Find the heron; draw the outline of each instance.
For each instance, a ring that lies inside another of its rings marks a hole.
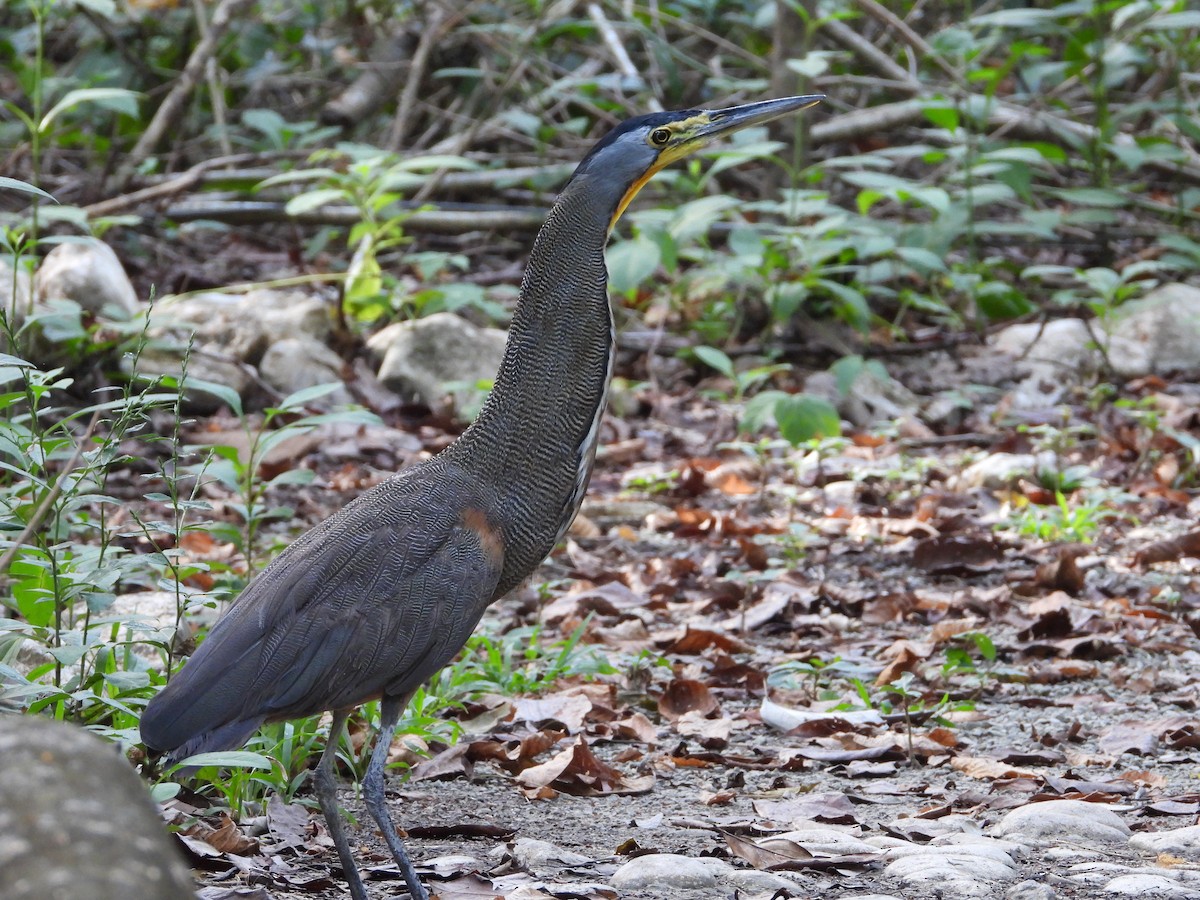
[[[591,148],[562,189],[533,243],[498,375],[480,414],[455,442],[427,461],[402,469],[299,537],[251,582],[169,684],[148,703],[139,725],[144,744],[176,761],[200,752],[239,748],[263,723],[332,712],[329,737],[313,773],[313,786],[354,900],[368,900],[337,807],[334,765],[339,737],[352,710],[367,701],[380,700],[380,728],[361,787],[365,805],[381,831],[413,898],[429,900],[386,808],[384,771],[398,721],[414,691],[460,651],[487,608],[526,579],[561,539],[579,510],[592,470],[615,357],[615,326],[608,296],[604,250],[609,234],[633,198],[657,171],[723,136],[813,106],[825,98],[815,93],[716,109],[692,109],[644,114],[619,124]]]

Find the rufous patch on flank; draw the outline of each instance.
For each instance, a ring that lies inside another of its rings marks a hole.
[[[462,511],[461,519],[464,525],[475,533],[479,539],[480,545],[491,562],[498,567],[502,566],[504,555],[504,545],[501,531],[491,525],[485,512],[479,508],[469,507]]]

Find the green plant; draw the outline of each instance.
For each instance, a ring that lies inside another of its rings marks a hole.
[[[626,477],[623,481],[623,487],[628,491],[652,495],[671,491],[676,487],[680,479],[680,472],[676,470],[646,474],[634,473]]]
[[[728,399],[735,403],[741,403],[749,392],[775,375],[790,370],[790,364],[767,364],[739,371],[730,357],[724,352],[716,348],[707,346],[696,346],[689,351],[693,356],[731,381],[733,388],[733,393]]]
[[[1097,532],[1107,520],[1117,517],[1118,513],[1104,507],[1103,502],[1083,501],[1073,507],[1062,491],[1055,493],[1055,504],[1050,506],[1028,504],[1010,516],[1007,524],[1022,534],[1044,541],[1090,543]]]
[[[816,700],[829,701],[843,697],[842,689],[835,686],[838,681],[861,684],[865,674],[865,668],[863,664],[836,656],[827,661],[818,657],[811,657],[806,660],[792,660],[774,667],[768,672],[767,683],[769,687],[790,688],[804,687]]]
[[[488,690],[506,694],[529,694],[548,690],[565,677],[617,673],[600,650],[581,646],[580,642],[590,623],[590,615],[564,640],[553,645],[553,653],[541,642],[541,625],[519,627],[498,636],[482,632],[470,638],[459,661],[447,671],[455,693],[465,690]]]
[[[30,185],[14,179],[6,179],[3,187],[28,191],[33,199],[27,224],[28,233],[35,243],[39,236],[39,214],[42,199],[54,199],[40,189],[43,176],[43,157],[47,143],[54,139],[54,127],[80,107],[90,105],[128,116],[136,115],[138,93],[126,89],[109,87],[81,87],[64,89],[70,82],[66,79],[49,77],[45,57],[48,19],[58,4],[53,0],[25,0],[24,6],[34,21],[33,62],[23,78],[27,104],[23,104],[13,99],[0,99],[0,107],[21,124],[28,147]]]
[[[380,262],[381,255],[406,245],[410,240],[404,231],[404,220],[414,212],[400,204],[403,193],[423,186],[434,172],[447,169],[471,169],[475,165],[459,156],[435,156],[400,158],[363,145],[339,144],[337,149],[316,151],[310,158],[311,163],[325,164],[268,177],[258,185],[257,191],[311,182],[317,185],[292,197],[285,208],[290,215],[299,216],[332,203],[349,204],[357,213],[357,223],[347,231],[346,245],[352,252],[343,284],[342,303],[339,310],[344,328],[348,318],[361,323],[368,323],[399,310],[394,277],[387,274]]]
[[[113,612],[118,592],[131,586],[170,583],[181,571],[170,572],[162,556],[129,553],[118,544],[111,514],[121,503],[107,487],[113,470],[130,460],[122,445],[143,435],[153,412],[178,409],[179,392],[152,380],[101,391],[101,399],[81,406],[71,396],[72,381],[59,369],[42,369],[8,352],[0,360],[0,494],[0,569],[10,580],[9,594],[0,601],[15,617],[0,620],[0,662],[8,697],[33,713],[49,709],[57,718],[75,718],[118,741],[135,742],[137,713],[158,679],[150,658],[135,651],[139,644],[165,647],[170,638],[135,614]],[[0,309],[0,332],[7,347],[20,347],[23,338],[5,310]],[[36,647],[41,660],[23,671],[13,666],[22,645]],[[136,349],[131,368],[137,369]]]
[[[1095,427],[1089,423],[1072,424],[1068,420],[1071,411],[1063,409],[1063,425],[1042,424],[1033,426],[1019,426],[1018,430],[1029,435],[1039,458],[1036,476],[1041,485],[1048,490],[1069,494],[1081,489],[1096,486],[1098,482],[1087,465],[1067,463],[1067,459],[1082,447],[1085,442],[1095,438]],[[1047,453],[1052,458],[1048,464],[1043,460]]]
[[[243,414],[241,400],[235,391],[219,386],[209,386],[242,420],[249,447],[245,455],[236,447],[221,444],[212,448],[214,458],[206,464],[207,475],[222,484],[239,498],[228,504],[240,520],[237,527],[215,523],[210,530],[237,545],[246,560],[248,578],[253,576],[257,552],[256,539],[260,528],[265,522],[291,517],[292,510],[285,507],[272,507],[267,504],[267,491],[272,488],[310,483],[314,474],[310,469],[289,468],[268,478],[263,477],[263,464],[272,450],[285,441],[325,424],[337,423],[376,424],[379,417],[359,408],[319,414],[305,414],[309,404],[337,388],[337,383],[317,385],[297,391],[285,398],[276,406],[265,409],[260,427],[253,427],[250,419]]]

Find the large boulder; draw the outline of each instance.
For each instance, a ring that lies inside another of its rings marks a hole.
[[[1200,371],[1200,288],[1178,282],[1162,285],[1142,298],[1121,305],[1106,316],[1088,323],[1075,318],[1008,326],[989,340],[990,347],[1016,360],[1022,380],[1010,396],[1011,405],[1018,409],[1046,408],[1060,402],[1071,388],[1092,382],[1108,365],[1116,375],[1129,379],[1175,371]]]
[[[215,291],[163,299],[152,307],[148,332],[150,343],[138,363],[142,373],[179,376],[190,343],[188,377],[227,386],[245,398],[255,385],[257,369],[271,345],[279,341],[291,339],[322,343],[329,337],[332,327],[327,304],[320,298],[302,292],[260,289],[241,295]],[[213,411],[222,404],[217,396],[196,390],[188,395],[189,410],[200,413]]]
[[[72,241],[60,244],[48,253],[38,268],[34,278],[35,302],[43,305],[55,300],[65,299],[74,302],[83,310],[94,315],[110,315],[122,319],[132,316],[139,308],[137,293],[116,254],[106,243],[90,239],[82,241]]]
[[[1107,357],[1114,370],[1123,377],[1134,378],[1150,374],[1200,370],[1200,288],[1180,283],[1169,283],[1161,286],[1140,299],[1123,304],[1100,323],[1107,334]]]
[[[187,865],[167,834],[163,822],[144,785],[113,746],[75,726],[27,715],[0,715],[0,883],[0,896],[8,900],[131,900],[194,900],[195,890]]]
[[[990,347],[1018,360],[1018,373],[1023,379],[1010,396],[1011,407],[1018,409],[1036,409],[1052,407],[1062,401],[1070,387],[1094,380],[1102,359],[1093,345],[1087,325],[1079,319],[1066,318],[1048,322],[1012,325],[997,333],[989,341]]]
[[[453,313],[439,313],[423,318],[394,324],[385,328],[368,340],[367,348],[379,361],[378,378],[385,386],[407,398],[424,404],[435,410],[444,410],[449,396],[454,414],[463,420],[470,419],[485,393],[478,386],[480,382],[492,383],[499,368],[507,338],[506,332],[500,329],[479,327]]]
[[[259,371],[264,381],[284,396],[317,385],[343,381],[343,360],[325,344],[310,337],[277,340],[268,347],[259,364]],[[348,390],[343,386],[311,401],[311,405],[325,410],[349,405],[353,400]]]

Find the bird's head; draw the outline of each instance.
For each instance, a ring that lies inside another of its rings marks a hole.
[[[597,179],[621,192],[610,222],[610,229],[634,197],[651,177],[665,166],[694,152],[718,138],[750,126],[759,125],[812,106],[824,99],[824,95],[805,95],[764,101],[721,109],[693,109],[652,113],[630,119],[620,124],[594,146],[575,171],[573,179],[585,175]]]

